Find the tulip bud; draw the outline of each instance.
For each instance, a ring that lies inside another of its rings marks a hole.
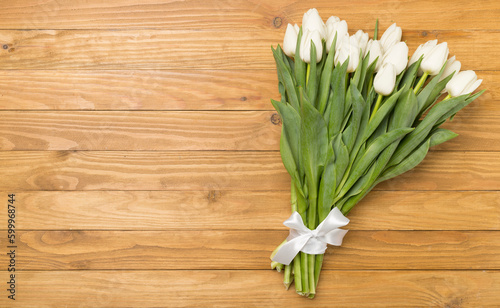
[[[300,30],[297,24],[293,25],[289,24],[288,23],[284,39],[283,46],[283,50],[286,55],[293,58],[295,54],[297,42],[298,33]]]
[[[326,23],[327,28],[332,25],[338,22],[340,22],[340,18],[336,16],[332,16],[330,17],[329,17]]]
[[[456,60],[454,55],[453,57],[449,58],[446,64],[444,71],[439,80],[440,81],[451,75],[453,73],[455,73],[454,76],[460,71],[461,66],[461,62]]]
[[[429,53],[425,55],[421,63],[421,67],[424,72],[432,76],[438,74],[445,62],[448,56],[449,50],[446,42],[444,42],[435,46]]]
[[[311,32],[318,31],[319,34],[321,39],[326,39],[326,27],[318,12],[315,8],[313,8],[308,11],[304,14],[302,22],[302,26],[303,32],[307,32],[305,31],[308,30]]]
[[[316,50],[316,63],[320,61],[322,57],[323,49],[322,41],[320,35],[318,31],[312,31],[306,30],[302,37],[300,45],[300,57],[304,62],[309,63],[311,62],[311,43],[314,43]]]
[[[387,50],[383,58],[383,63],[391,63],[394,67],[396,71],[396,75],[399,75],[406,67],[408,60],[408,48],[405,42],[398,42]]]
[[[471,93],[478,88],[481,83],[482,83],[482,79],[477,80],[477,76],[475,72],[471,70],[466,71],[462,71],[457,74],[450,80],[446,86],[446,90],[451,97],[456,97],[462,95]]]
[[[372,64],[375,60],[376,59],[378,58],[377,63],[375,67],[375,72],[378,72],[380,68],[382,65],[383,58],[382,47],[379,40],[370,40],[367,45],[367,47],[364,56],[368,56],[367,55],[369,51],[369,61],[368,65]]]
[[[358,43],[359,48],[360,48],[362,53],[364,54],[366,50],[368,41],[369,38],[368,33],[363,32],[362,30],[358,30],[354,35]]]
[[[384,53],[385,52],[392,46],[401,41],[402,34],[402,30],[401,28],[396,26],[396,23],[394,23],[384,32],[380,40],[383,48]]]
[[[337,35],[337,39],[335,48],[336,50],[339,48],[340,44],[341,41],[344,36],[348,35],[348,27],[346,21],[344,20],[336,22],[335,23],[330,21],[330,20],[334,20],[336,19],[331,19],[335,16],[331,16],[327,22],[327,36],[326,45],[327,51],[329,54],[331,46],[335,37],[335,35]]]
[[[384,63],[382,67],[379,71],[375,76],[373,83],[374,88],[377,93],[381,95],[386,96],[392,93],[394,89],[395,85],[396,77],[396,71],[394,67],[391,63]]]
[[[425,43],[420,45],[413,54],[408,63],[408,67],[419,60],[421,56],[427,54],[431,51],[433,47],[437,45],[437,39],[433,40],[430,40]],[[423,70],[422,72],[420,67],[419,69],[419,75],[423,75]]]
[[[349,58],[349,64],[348,62],[347,72],[354,72],[357,68],[359,64],[359,52],[360,50],[357,41],[354,37],[350,37],[346,34],[341,40],[340,45],[335,55],[334,61],[335,65],[342,64]]]

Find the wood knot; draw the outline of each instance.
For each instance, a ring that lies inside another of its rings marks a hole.
[[[282,121],[281,118],[278,113],[273,113],[272,117],[271,115],[271,120],[272,124],[276,125],[280,125]]]
[[[215,190],[210,190],[208,193],[208,194],[207,198],[210,203],[215,202],[217,201],[220,196],[220,192],[218,192]]]
[[[427,31],[422,31],[422,36],[425,37],[428,35]]]
[[[282,24],[282,18],[280,17],[275,17],[273,20],[273,24],[275,28],[280,28]]]
[[[247,97],[243,96],[241,98],[240,96],[240,101],[246,101],[247,99]]]

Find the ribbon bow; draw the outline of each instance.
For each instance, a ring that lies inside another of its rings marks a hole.
[[[289,265],[299,251],[309,254],[324,254],[327,248],[327,244],[341,246],[344,235],[349,231],[337,228],[342,227],[349,223],[349,219],[345,217],[336,206],[314,231],[309,229],[304,225],[302,218],[298,212],[294,212],[283,224],[291,229],[286,243],[280,248],[272,259],[274,261],[282,264]]]

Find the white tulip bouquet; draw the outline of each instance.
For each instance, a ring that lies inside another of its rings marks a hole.
[[[283,120],[280,148],[283,163],[291,178],[291,205],[292,215],[284,224],[290,228],[290,235],[271,255],[271,268],[284,272],[284,284],[287,289],[294,280],[297,293],[310,298],[314,297],[327,244],[340,245],[346,230],[338,229],[350,222],[345,216],[377,184],[410,170],[422,161],[430,148],[454,138],[458,135],[440,126],[484,92],[471,94],[481,83],[474,71],[460,71],[461,65],[454,57],[448,58],[449,49],[446,42],[438,44],[436,39],[419,46],[409,61],[406,42],[401,42],[402,30],[393,23],[378,40],[378,21],[373,39],[361,30],[349,37],[347,23],[334,16],[330,17],[325,24],[316,9],[310,9],[303,17],[302,26],[288,24],[282,47],[272,48],[277,67],[281,101],[272,100],[273,105]],[[440,99],[446,91],[448,95]]]

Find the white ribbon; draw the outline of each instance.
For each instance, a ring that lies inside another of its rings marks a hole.
[[[301,216],[298,212],[294,212],[283,224],[291,229],[286,243],[280,248],[272,259],[274,261],[282,264],[289,265],[296,255],[301,251],[308,254],[324,254],[327,248],[327,244],[341,246],[344,235],[349,231],[337,228],[345,226],[349,223],[349,219],[345,217],[336,206],[318,226],[315,230],[310,230],[305,226]]]

